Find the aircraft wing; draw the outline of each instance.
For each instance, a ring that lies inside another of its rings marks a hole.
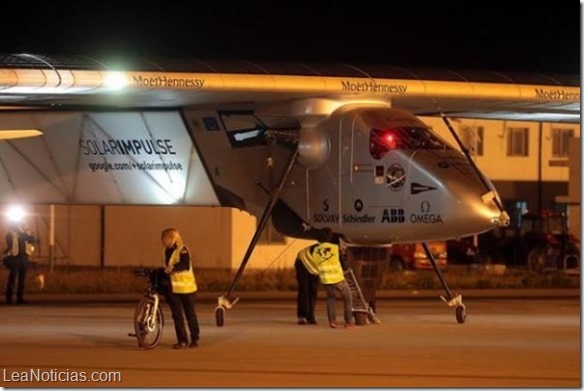
[[[9,110],[34,108],[49,109],[63,108],[80,109],[103,108],[121,109],[136,108],[164,108],[249,102],[282,102],[313,98],[339,100],[373,100],[390,102],[392,107],[404,109],[418,115],[436,115],[441,111],[453,117],[540,121],[545,122],[580,122],[580,76],[503,73],[490,71],[415,70],[386,66],[355,66],[347,64],[321,64],[202,61],[144,60],[122,63],[110,63],[85,57],[56,58],[23,54],[0,56],[0,108]]]

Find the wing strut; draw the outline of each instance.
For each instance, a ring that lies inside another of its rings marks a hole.
[[[241,277],[244,270],[264,228],[270,218],[275,205],[290,173],[298,157],[299,151],[296,147],[281,175],[278,183],[262,215],[257,228],[251,240],[235,277],[226,294],[218,298],[218,305],[215,310],[216,320],[216,325],[221,328],[224,323],[224,315],[225,309],[230,309],[240,298],[232,299],[232,295],[236,285]]]
[[[449,120],[442,110],[438,106],[437,102],[434,102],[438,108],[440,113],[441,117],[459,146],[473,170],[487,191],[487,194],[485,195],[492,194],[492,199],[495,204],[501,213],[499,220],[501,224],[507,226],[509,223],[510,219],[503,206],[498,198],[495,194],[496,194],[495,190],[492,185],[486,179],[482,173],[478,168],[476,164],[472,158],[468,149],[462,142],[460,138],[451,125]]]

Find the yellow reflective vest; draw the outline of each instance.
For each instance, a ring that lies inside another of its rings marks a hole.
[[[170,277],[172,289],[172,292],[176,294],[186,294],[196,292],[197,288],[196,281],[191,262],[189,260],[189,270],[176,271],[170,272]],[[169,260],[168,265],[172,266],[180,261],[180,255],[182,250],[186,248],[185,246],[178,247],[173,252]],[[165,249],[163,249],[163,263],[166,267]]]
[[[297,258],[299,258],[308,272],[314,275],[319,275],[319,272],[315,262],[313,252],[317,246],[312,245],[305,248],[298,253]]]
[[[316,247],[313,252],[313,257],[319,273],[320,280],[322,284],[334,284],[345,280],[340,261],[339,246],[333,243],[323,242]]]
[[[11,243],[12,243],[11,247],[7,250],[7,254],[15,257],[21,255],[19,249],[19,233],[13,230],[8,233],[11,237]],[[25,255],[30,256],[34,253],[35,249],[34,244],[25,239]],[[31,235],[26,231],[26,237]]]

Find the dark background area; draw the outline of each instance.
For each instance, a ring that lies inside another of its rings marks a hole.
[[[465,69],[477,69],[580,74],[580,25],[581,5],[561,2],[438,2],[324,1],[311,3],[266,1],[251,2],[159,1],[149,2],[127,1],[85,1],[11,2],[1,4],[0,53],[29,53],[51,55],[67,55],[76,54],[108,59],[132,56],[153,58],[164,57],[206,59],[232,59],[331,62],[344,62],[356,64],[382,64],[399,66]]]

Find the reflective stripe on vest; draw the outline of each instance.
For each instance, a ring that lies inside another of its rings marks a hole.
[[[184,294],[196,292],[197,290],[196,280],[193,272],[191,263],[189,261],[189,269],[187,270],[175,272],[170,272],[170,277],[172,288],[172,293]],[[168,265],[174,265],[180,261],[180,254],[184,246],[182,247],[177,247],[173,252],[169,260]],[[166,265],[165,253],[165,249],[163,249],[163,264]]]
[[[326,284],[334,284],[342,281],[345,279],[340,262],[338,245],[324,242],[320,244],[314,249],[313,254],[314,260],[317,266],[321,283]]]
[[[19,254],[19,244],[18,235],[15,231],[11,231],[9,234],[11,235],[12,239],[11,247],[8,252],[10,256],[18,256]]]

